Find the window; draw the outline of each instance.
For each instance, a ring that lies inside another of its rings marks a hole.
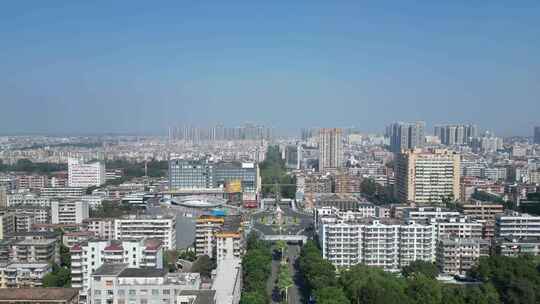
[[[144,289],[141,289],[139,293],[139,295],[147,295],[148,294],[148,290]]]
[[[159,295],[159,290],[157,289],[152,289],[152,295],[154,296]]]
[[[94,290],[94,295],[101,295],[101,290]]]
[[[112,290],[107,290],[107,295],[114,295],[114,291]]]
[[[130,289],[128,293],[130,294],[128,295],[136,295],[136,290]]]
[[[106,280],[105,283],[106,287],[111,288],[113,285],[113,281],[111,280]]]
[[[170,294],[170,290],[168,289],[164,289],[163,291],[163,295],[169,295]]]
[[[140,304],[148,304],[148,300],[146,299],[141,299],[140,302]]]

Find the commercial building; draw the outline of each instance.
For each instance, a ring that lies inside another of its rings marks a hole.
[[[91,283],[90,279],[93,273],[103,265],[125,264],[132,268],[163,269],[163,249],[161,241],[156,239],[146,239],[141,241],[132,240],[120,241],[91,240],[75,245],[70,248],[72,268],[71,266],[72,283],[72,287],[81,289],[81,295],[86,296]]]
[[[214,163],[206,160],[196,160],[172,159],[169,163],[169,188],[174,191],[177,190],[200,190],[226,188],[229,192],[231,185],[238,183],[238,189],[234,192],[251,193],[258,193],[260,190],[260,184],[259,169],[257,164],[252,162],[218,162]]]
[[[63,200],[53,201],[51,204],[51,219],[52,224],[81,224],[83,220],[89,217],[89,209],[88,202],[80,200],[70,199]]]
[[[387,127],[387,135],[390,139],[390,145],[391,151],[395,153],[399,153],[403,150],[411,149],[420,148],[424,146],[425,138],[425,122],[416,122],[412,123],[396,122]]]
[[[41,287],[43,284],[43,277],[48,273],[52,271],[52,266],[48,263],[10,263],[8,264],[0,265],[0,288],[14,288]]]
[[[328,169],[337,169],[342,167],[343,163],[343,156],[342,129],[338,128],[324,128],[319,130],[319,171],[324,172]]]
[[[118,304],[141,303],[180,304],[189,302],[179,302],[177,299],[183,290],[199,290],[201,283],[200,275],[197,273],[168,273],[161,269],[149,269],[131,268],[126,264],[105,264],[95,271],[92,275],[90,282],[90,288],[88,296],[89,303],[96,304],[102,304],[113,303]],[[194,304],[198,302],[191,302]]]
[[[535,128],[534,126],[534,143],[536,144],[540,144],[540,126],[536,126]]]
[[[445,199],[457,199],[460,194],[460,158],[458,154],[447,150],[441,150],[437,149],[425,150],[416,149],[404,151],[398,154],[395,161],[395,168],[396,182],[395,186],[396,196],[403,203],[413,202],[420,203],[432,203],[441,202]]]
[[[506,212],[508,213],[500,214],[496,215],[496,220],[495,233],[496,237],[511,237],[515,238],[530,237],[540,237],[540,216],[535,216],[524,213],[514,212]]]
[[[99,186],[105,183],[105,165],[99,162],[89,163],[85,163],[80,160],[70,158],[68,161],[68,187],[84,187]]]
[[[160,239],[163,243],[163,247],[168,250],[176,250],[176,221],[174,217],[170,216],[135,216],[131,215],[120,219],[115,219],[115,239],[118,240],[133,239],[142,240],[148,238],[155,238]]]
[[[75,304],[79,303],[79,297],[78,290],[73,288],[37,288],[0,288],[0,303],[5,304],[21,303],[36,304]]]

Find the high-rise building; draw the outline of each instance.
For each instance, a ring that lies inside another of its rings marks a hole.
[[[477,126],[473,124],[459,124],[455,125],[436,125],[434,131],[434,135],[438,137],[443,145],[466,145],[471,144],[474,138],[478,137],[477,130]]]
[[[540,126],[536,126],[534,129],[534,143],[536,144],[540,144]]]
[[[69,187],[84,187],[99,186],[105,183],[105,168],[104,164],[99,162],[89,163],[85,163],[79,160],[70,158],[68,161],[68,183]]]
[[[342,139],[342,129],[338,128],[324,128],[319,130],[319,171],[323,172],[327,169],[336,169],[342,167],[343,156]]]
[[[419,148],[423,146],[425,141],[425,122],[419,122],[410,123],[398,122],[391,124],[387,129],[387,134],[390,138],[391,151],[397,153],[401,152],[401,150]]]
[[[396,156],[395,166],[396,182],[395,187],[396,197],[402,202],[430,203],[439,202],[447,198],[458,199],[460,192],[460,158],[459,154],[447,150],[435,149],[424,150],[420,149],[403,151]]]

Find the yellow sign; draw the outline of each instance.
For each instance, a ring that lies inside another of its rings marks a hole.
[[[238,193],[242,192],[242,189],[241,180],[232,180],[226,183],[226,192],[229,193]]]

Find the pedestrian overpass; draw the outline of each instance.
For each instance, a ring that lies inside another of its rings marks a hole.
[[[306,243],[308,239],[307,236],[301,235],[264,235],[262,240],[273,242],[280,240],[288,242]]]

